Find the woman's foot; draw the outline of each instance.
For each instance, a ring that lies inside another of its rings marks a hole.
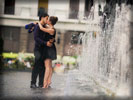
[[[48,88],[48,85],[45,85],[41,88]]]
[[[44,84],[42,88],[48,88],[48,82],[46,81],[44,81]]]

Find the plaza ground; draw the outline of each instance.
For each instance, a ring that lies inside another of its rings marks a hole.
[[[38,100],[53,100],[51,99],[58,100],[71,100],[76,98],[76,100],[95,100],[98,96],[99,100],[102,100],[106,98],[107,98],[106,94],[99,88],[90,81],[89,82],[87,85],[84,85],[84,82],[75,81],[74,79],[75,75],[69,74],[68,76],[68,73],[59,73],[61,74],[54,73],[53,76],[52,81],[51,88],[45,89],[41,88],[31,89],[30,86],[31,76],[31,72],[29,71],[15,71],[10,70],[6,71],[3,71],[1,75],[0,73],[0,100]],[[110,99],[108,98],[110,100],[112,99],[110,97]],[[70,75],[72,76],[69,76]]]

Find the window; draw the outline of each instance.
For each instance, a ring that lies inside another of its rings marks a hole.
[[[85,16],[89,16],[91,9],[93,5],[93,0],[85,0]]]
[[[72,34],[71,39],[71,44],[82,44],[82,39],[80,39],[81,34],[84,34],[84,32],[76,32]]]
[[[41,14],[45,12],[46,13],[47,13],[48,7],[48,0],[39,0],[38,9],[38,16],[42,15]]]
[[[4,13],[5,14],[9,14],[13,15],[14,14],[15,6],[15,0],[5,0]]]
[[[79,6],[79,0],[70,0],[70,12],[69,10],[70,14],[69,12],[69,18],[72,19],[77,19],[78,18]]]
[[[2,27],[2,33],[4,40],[7,40],[18,41],[19,37],[18,39],[19,35],[20,34],[18,34],[20,30],[18,29],[20,28],[14,27]]]
[[[0,26],[0,32],[2,35],[4,42],[4,51],[9,52],[18,52],[19,50],[19,42],[20,32],[20,28],[18,27],[9,27],[5,26],[7,27]]]

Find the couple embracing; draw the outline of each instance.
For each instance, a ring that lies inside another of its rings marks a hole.
[[[31,81],[31,88],[37,88],[36,83],[37,78],[39,75],[39,80],[38,87],[41,88],[46,88],[50,87],[52,75],[52,60],[55,60],[57,58],[56,49],[54,42],[55,42],[56,30],[54,27],[54,26],[58,20],[58,18],[54,16],[49,16],[49,15],[45,13],[40,16],[39,17],[39,22],[32,23],[25,26],[26,29],[30,29],[27,31],[32,32],[32,30],[34,34],[35,46],[34,50],[35,62],[34,66],[32,70]]]

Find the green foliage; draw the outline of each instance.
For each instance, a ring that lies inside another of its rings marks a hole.
[[[28,56],[30,57],[27,57],[23,59],[20,61],[18,58],[12,59],[12,64],[8,64],[8,62],[5,62],[4,66],[5,64],[4,69],[9,69],[7,68],[14,69],[26,69],[27,68],[26,63],[27,62],[29,62],[31,66],[31,68],[34,64],[34,57],[32,56]]]
[[[25,57],[25,62],[29,61],[32,67],[34,64],[34,57],[27,57],[26,59]]]

